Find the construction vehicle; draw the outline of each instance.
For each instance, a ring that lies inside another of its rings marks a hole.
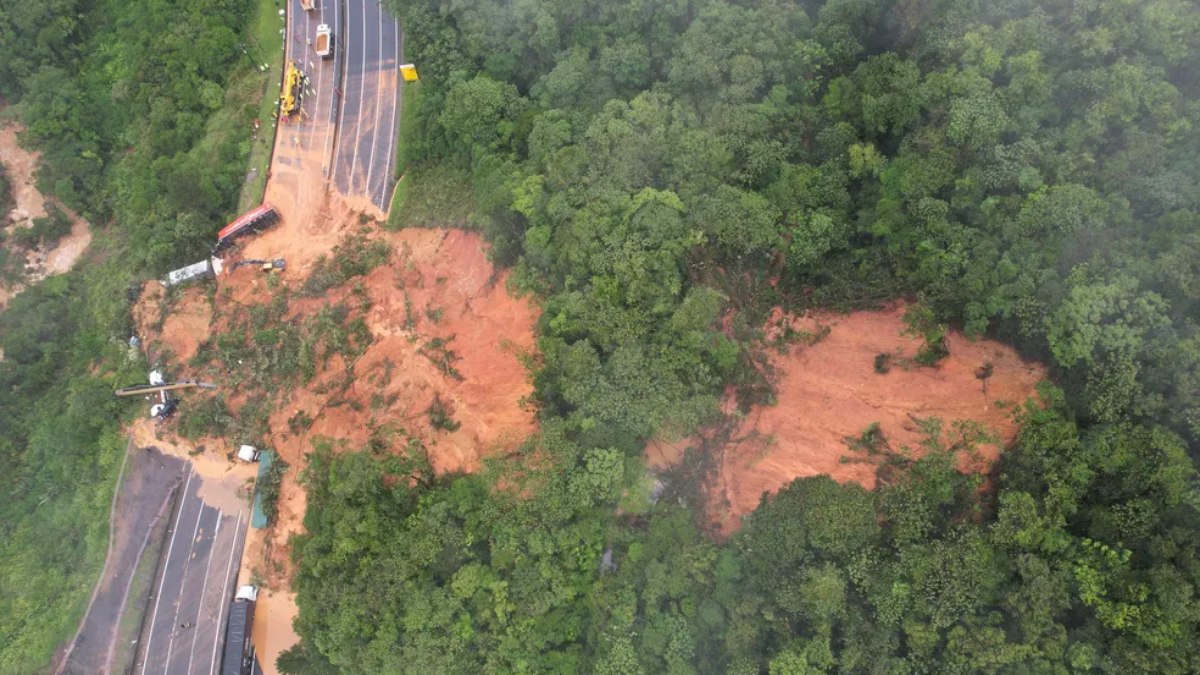
[[[286,269],[286,261],[282,257],[270,260],[256,259],[249,259],[240,261],[233,265],[231,272],[236,270],[241,267],[252,265],[261,265],[260,269],[265,272],[282,271]]]
[[[151,399],[151,394],[158,394],[158,402],[151,405],[150,416],[159,423],[168,419],[177,411],[180,402],[179,398],[169,397],[166,392],[195,387],[215,389],[216,385],[195,380],[183,380],[172,382],[166,382],[161,371],[156,368],[149,373],[147,384],[135,385],[114,390],[115,395],[120,396],[146,395],[147,400]]]
[[[247,675],[253,671],[255,665],[254,650],[251,638],[251,632],[258,589],[254,586],[248,585],[239,588],[231,605],[225,633],[224,649],[221,664],[221,675]]]
[[[297,66],[295,61],[291,61],[288,65],[280,97],[280,117],[288,117],[297,114],[300,110],[305,80],[305,75]]]
[[[278,221],[280,216],[273,206],[264,202],[231,222],[219,231],[214,251],[219,251],[229,246],[237,238],[247,233],[260,232]]]
[[[157,393],[195,387],[210,389],[215,389],[217,385],[194,380],[181,380],[181,381],[166,383],[136,385],[115,390],[115,395],[120,396],[129,396],[153,393]]]
[[[331,57],[333,53],[333,37],[330,27],[326,24],[321,24],[317,27],[314,47],[317,54],[321,57],[326,59]]]

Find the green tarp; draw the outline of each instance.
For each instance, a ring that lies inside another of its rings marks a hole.
[[[263,528],[267,526],[268,522],[267,517],[262,508],[262,495],[258,487],[263,484],[269,469],[275,458],[275,453],[270,450],[264,450],[260,452],[259,460],[259,464],[251,521],[251,527],[256,528]]]

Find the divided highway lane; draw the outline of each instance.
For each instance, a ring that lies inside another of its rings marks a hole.
[[[283,148],[307,151],[317,148],[322,158],[322,176],[329,177],[331,168],[329,161],[332,150],[338,105],[336,90],[338,86],[339,42],[342,38],[340,0],[313,0],[314,10],[304,10],[299,0],[289,0],[290,33],[287,56],[308,76],[308,84],[303,99],[299,118],[286,124],[280,132],[287,134],[290,141],[283,144]],[[324,60],[316,54],[314,43],[317,29],[320,24],[330,25],[334,41],[334,55]]]
[[[344,70],[337,147],[334,160],[334,175],[336,188],[345,196],[367,196],[376,207],[386,211],[389,206],[392,192],[400,90],[399,66],[402,52],[402,37],[398,21],[382,8],[378,0],[345,0],[342,52]]]
[[[141,640],[141,659],[133,671],[141,675],[158,674],[212,675],[218,669],[224,635],[226,608],[234,593],[246,525],[245,509],[232,513],[207,505],[200,496],[202,479],[190,469],[172,522],[167,547],[163,555]]]

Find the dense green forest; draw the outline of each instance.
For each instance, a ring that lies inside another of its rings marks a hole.
[[[406,58],[422,69],[420,106],[406,111],[407,193],[469,186],[475,199],[473,222],[494,242],[493,255],[542,299],[537,386],[543,429],[518,460],[473,476],[436,479],[411,456],[372,449],[336,456],[319,447],[305,475],[310,508],[296,548],[302,644],[279,660],[292,673],[473,672],[734,673],[871,672],[1200,672],[1200,566],[1195,458],[1200,418],[1200,11],[1188,0],[762,0],[390,1],[404,21]],[[739,384],[746,402],[765,397],[753,370],[753,327],[773,304],[853,308],[900,296],[914,298],[969,334],[999,337],[1049,365],[1057,385],[1023,413],[1024,429],[983,493],[978,478],[961,475],[936,434],[917,463],[900,459],[875,493],[820,478],[797,481],[763,504],[728,543],[702,534],[693,485],[704,477],[702,455],[653,490],[636,457],[652,433],[677,434],[713,420],[723,386]],[[732,305],[740,318],[728,333],[717,330],[716,317]]]
[[[388,1],[404,20],[406,57],[422,70],[421,98],[404,119],[407,193],[473,194],[473,223],[490,237],[494,254],[542,304],[536,384],[542,427],[518,458],[471,476],[435,477],[411,438],[396,437],[348,454],[318,442],[305,473],[308,533],[296,542],[302,644],[279,660],[287,672],[677,672],[1200,672],[1200,504],[1195,471],[1200,415],[1200,12],[1190,0],[752,0]],[[0,318],[0,672],[37,672],[75,625],[103,556],[109,498],[123,445],[110,384],[143,376],[126,354],[131,283],[199,254],[233,207],[249,150],[232,130],[255,114],[259,92],[239,90],[239,73],[251,69],[240,36],[256,8],[250,1],[0,0],[0,91],[29,129],[24,140],[44,152],[41,183],[101,231],[86,266],[19,295]],[[755,328],[770,306],[857,308],[904,295],[971,334],[1002,338],[1051,366],[1057,386],[1023,412],[1024,430],[983,493],[978,478],[957,473],[949,448],[971,441],[932,433],[921,461],[897,459],[875,493],[820,478],[797,481],[761,505],[729,542],[703,533],[695,487],[704,478],[702,454],[657,483],[640,466],[640,445],[653,434],[677,435],[714,420],[724,386],[739,385],[744,403],[770,398],[755,370]],[[731,331],[717,330],[717,317],[729,306],[738,311]]]
[[[24,143],[44,153],[38,183],[90,220],[96,235],[92,249],[76,272],[47,280],[16,297],[0,317],[0,607],[0,673],[30,673],[45,670],[54,650],[74,632],[103,561],[107,544],[110,497],[125,446],[118,424],[132,409],[112,397],[112,386],[144,380],[144,360],[129,360],[125,343],[131,332],[129,309],[139,281],[206,252],[209,240],[234,209],[248,150],[237,129],[247,129],[263,93],[256,83],[248,92],[226,87],[254,69],[241,46],[243,28],[259,6],[248,0],[203,2],[90,0],[0,1],[0,93],[11,106],[4,112],[25,122]],[[219,111],[238,123],[218,128],[210,123]]]

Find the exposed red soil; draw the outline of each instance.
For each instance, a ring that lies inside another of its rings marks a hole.
[[[151,280],[144,283],[141,296],[132,309],[132,314],[141,339],[151,346],[151,357],[156,358],[165,351],[171,353],[171,366],[182,366],[195,355],[198,347],[210,336],[213,308],[206,290],[198,285],[182,288],[179,296],[168,308],[165,289],[159,281]]]
[[[73,224],[70,233],[60,239],[53,248],[40,247],[26,253],[26,275],[23,282],[12,287],[0,287],[0,310],[17,293],[26,286],[46,277],[67,272],[91,242],[91,233],[87,222],[52,197],[42,195],[36,186],[35,174],[41,154],[23,149],[16,140],[23,127],[14,122],[0,124],[0,161],[8,177],[14,206],[11,211],[0,214],[0,228],[7,229],[33,226],[33,219],[46,216],[46,203],[52,203],[63,211]]]
[[[506,289],[507,273],[498,273],[487,259],[486,245],[476,233],[453,230],[411,229],[389,234],[361,221],[360,210],[323,191],[317,217],[299,221],[294,205],[280,207],[283,222],[226,255],[226,270],[217,278],[217,318],[214,323],[203,288],[187,288],[156,332],[154,307],[161,306],[161,285],[150,281],[134,317],[150,348],[168,348],[182,366],[205,336],[224,331],[236,307],[268,303],[274,294],[265,275],[253,266],[230,271],[236,259],[284,257],[288,266],[279,280],[293,292],[287,316],[304,318],[340,301],[357,308],[364,292],[371,306],[363,317],[372,334],[372,343],[351,365],[334,355],[307,386],[271,393],[276,403],[270,417],[271,445],[290,466],[281,484],[277,523],[268,532],[249,537],[246,558],[274,588],[285,588],[292,571],[288,543],[291,535],[301,533],[306,494],[297,481],[314,437],[332,438],[339,449],[364,449],[374,431],[388,426],[424,441],[436,472],[477,471],[483,458],[512,451],[535,429],[534,410],[523,403],[534,391],[520,355],[532,353],[537,309],[529,298],[513,298]],[[365,230],[370,238],[386,241],[393,249],[392,261],[317,298],[304,298],[298,291],[320,256],[329,254],[345,234]],[[440,370],[421,350],[434,338],[441,338],[456,357],[452,366],[457,375]],[[453,431],[434,429],[427,413],[436,396],[460,427]],[[301,410],[314,421],[306,430],[293,435],[288,422]],[[235,412],[248,398],[248,392],[224,392]],[[337,386],[348,370],[353,374],[350,387]],[[293,204],[276,197],[278,204]]]
[[[872,423],[877,423],[893,449],[915,448],[924,437],[913,418],[939,417],[947,429],[954,420],[979,421],[999,442],[982,444],[974,461],[963,457],[959,467],[965,471],[986,471],[1018,433],[1013,412],[1030,396],[1047,373],[1041,365],[1022,360],[1012,348],[990,340],[972,341],[953,331],[948,338],[950,355],[931,368],[901,364],[922,345],[918,339],[904,335],[903,307],[841,315],[818,313],[796,319],[776,313],[768,331],[768,339],[787,321],[797,330],[815,335],[826,325],[830,332],[812,344],[792,344],[785,355],[771,354],[778,405],[754,407],[737,425],[728,443],[718,449],[716,482],[710,486],[710,508],[715,529],[727,535],[737,528],[742,516],[756,508],[763,493],[773,493],[796,478],[826,474],[841,482],[855,481],[870,489],[876,487],[875,466],[867,462],[843,462],[841,457],[853,455],[846,439],[857,437]],[[647,446],[646,459],[654,467],[676,463],[692,440],[674,443],[656,442]],[[893,354],[896,362],[886,374],[875,373],[875,356],[884,353]],[[986,362],[994,368],[985,385],[977,376]],[[733,396],[726,396],[727,413],[732,411]]]
[[[305,318],[341,301],[358,310],[365,295],[371,306],[362,316],[372,335],[372,343],[351,364],[334,355],[306,386],[271,392],[223,391],[235,413],[254,394],[273,398],[269,444],[290,466],[281,480],[276,521],[269,529],[249,530],[239,578],[248,583],[253,576],[264,580],[269,591],[256,618],[255,642],[274,670],[274,657],[297,640],[290,622],[295,614],[294,595],[288,592],[294,571],[290,555],[291,536],[302,533],[307,494],[298,481],[316,436],[333,439],[337,450],[364,449],[374,430],[385,429],[423,441],[436,472],[477,471],[483,458],[513,451],[536,427],[534,410],[525,403],[534,390],[521,356],[533,353],[538,310],[530,298],[514,298],[506,288],[507,277],[488,262],[486,243],[475,233],[456,230],[411,229],[389,234],[377,226],[386,217],[365,199],[347,200],[337,195],[320,175],[321,152],[292,143],[281,132],[265,198],[282,216],[278,225],[247,239],[225,254],[225,271],[218,276],[214,313],[202,288],[187,289],[162,319],[162,285],[151,281],[133,315],[149,350],[168,348],[181,369],[206,337],[226,330],[238,308],[268,303],[277,292],[264,273],[252,266],[233,271],[232,264],[241,259],[286,259],[287,267],[278,280],[291,291],[287,318]],[[317,298],[305,298],[298,292],[321,256],[329,256],[344,237],[353,232],[387,242],[394,251],[390,262]],[[451,373],[439,367],[421,351],[433,339],[441,339],[454,355]],[[460,426],[453,432],[434,428],[427,413],[436,397]],[[303,410],[313,423],[294,434],[288,422]],[[225,451],[234,438],[215,441],[207,455]],[[187,415],[187,401],[205,394],[189,391],[180,414]],[[181,378],[195,373],[171,373]]]

